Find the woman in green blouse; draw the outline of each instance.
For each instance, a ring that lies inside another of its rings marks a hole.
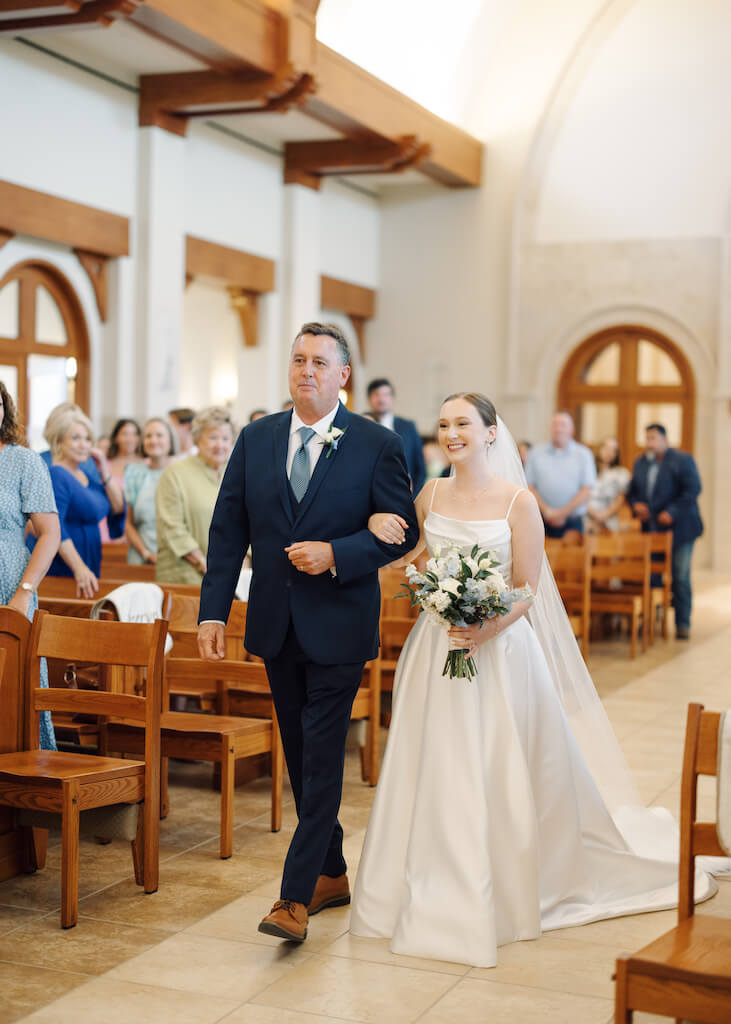
[[[233,447],[234,427],[228,411],[220,407],[211,407],[199,413],[193,421],[193,439],[198,448],[197,452],[169,465],[161,475],[156,494],[157,545],[156,578],[158,582],[167,582],[199,584],[205,571],[209,529],[223,473]]]

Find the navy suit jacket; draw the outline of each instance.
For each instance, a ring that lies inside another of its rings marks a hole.
[[[378,569],[417,545],[418,528],[401,441],[394,433],[339,406],[333,424],[344,431],[336,451],[321,452],[306,493],[297,509],[285,474],[292,412],[278,413],[247,425],[239,436],[223,478],[210,529],[206,574],[201,589],[200,620],[227,620],[244,555],[251,544],[254,569],[248,603],[245,647],[253,654],[270,660],[281,651],[291,621],[305,656],[319,664],[345,664],[369,660],[377,655],[380,605]],[[314,577],[293,568],[283,548],[297,541],[325,541],[332,544],[337,576],[328,571]],[[378,540],[366,527],[373,512],[392,512],[401,515],[409,524],[404,545],[389,545]]]
[[[628,503],[645,502],[650,510],[650,519],[642,522],[643,531],[662,532],[672,529],[674,546],[694,540],[703,533],[703,524],[698,507],[697,498],[701,491],[701,483],[696,464],[691,455],[669,447],[660,464],[652,496],[648,499],[647,480],[651,460],[642,454],[635,462],[632,477],[626,496]],[[668,511],[674,520],[671,526],[664,526],[657,523],[657,515],[664,510]]]
[[[399,435],[403,443],[408,471],[411,478],[414,495],[418,495],[425,482],[426,476],[426,470],[422,442],[415,423],[409,419],[394,416],[394,432]]]

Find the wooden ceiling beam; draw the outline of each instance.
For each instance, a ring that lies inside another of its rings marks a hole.
[[[430,143],[430,155],[420,164],[420,171],[436,181],[452,187],[477,186],[481,183],[483,145],[476,139],[428,111],[382,81],[322,44],[318,44],[317,73],[317,93],[305,103],[303,110],[317,120],[355,139],[370,135],[393,140],[411,133]]]
[[[319,178],[330,175],[381,173],[397,173],[417,165],[429,156],[430,149],[429,144],[422,143],[412,135],[394,141],[372,140],[364,142],[355,142],[347,139],[289,143],[285,147],[285,183],[298,183],[319,189]]]
[[[28,16],[35,14],[61,14],[78,11],[82,6],[82,0],[0,0],[0,17],[7,14],[23,11]]]
[[[34,3],[35,13],[29,15],[30,6],[17,2],[5,3],[2,8],[2,13],[23,12],[22,16],[6,18],[0,18],[0,34],[16,34],[21,31],[25,33],[42,30],[82,27],[95,24],[108,27],[118,18],[133,14],[141,0],[84,0],[80,3],[72,3],[68,4],[56,3],[54,7],[66,9],[58,13],[51,13],[52,9],[51,5]]]
[[[299,74],[289,65],[275,75],[263,76],[249,70],[235,75],[221,75],[211,71],[140,76],[139,125],[156,125],[184,135],[187,118],[206,118],[231,114],[283,111],[294,105],[302,104],[315,87],[310,74]]]
[[[288,18],[258,0],[146,0],[129,16],[132,23],[175,47],[195,56],[204,63],[219,71],[238,72],[247,67],[264,74],[273,74],[288,60]]]

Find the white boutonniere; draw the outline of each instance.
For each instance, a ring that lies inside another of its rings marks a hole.
[[[336,451],[341,440],[347,428],[342,429],[335,427],[332,422],[324,437],[320,442],[324,450],[325,458],[329,458],[332,453]]]

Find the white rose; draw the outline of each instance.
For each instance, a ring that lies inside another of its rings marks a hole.
[[[467,565],[474,576],[479,570],[479,566],[476,560],[470,556],[466,556],[464,560]]]
[[[448,578],[440,581],[439,586],[439,590],[441,591],[450,593],[456,596],[460,596],[460,582],[454,579]]]

